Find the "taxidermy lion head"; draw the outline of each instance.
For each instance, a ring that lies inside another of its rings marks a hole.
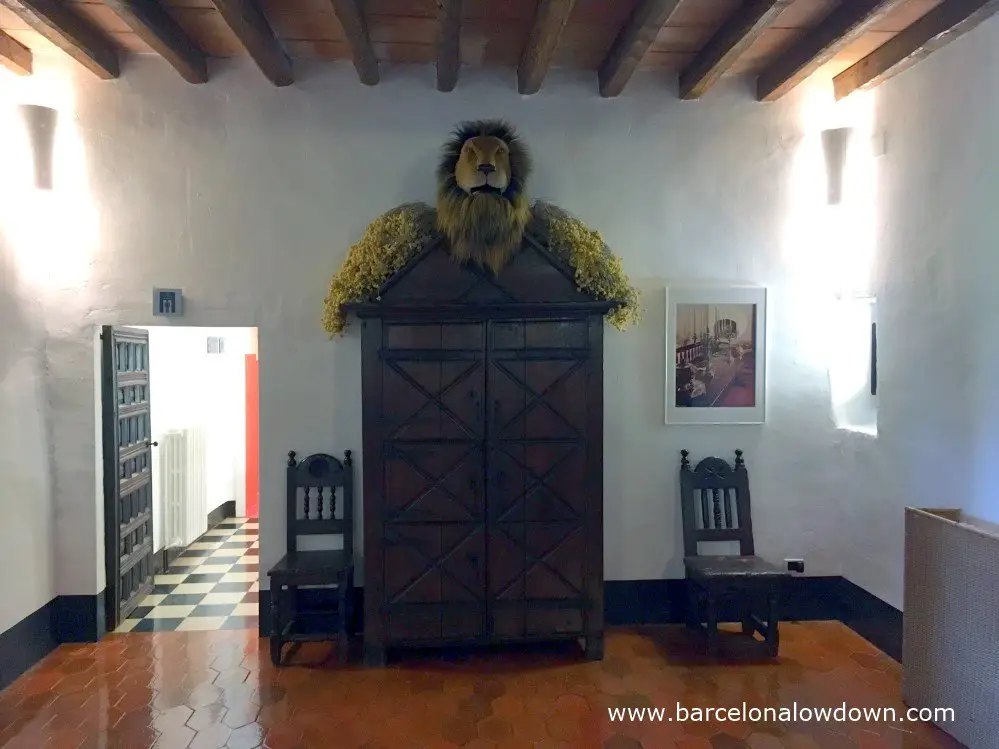
[[[512,127],[502,120],[461,122],[443,147],[438,168],[437,227],[450,239],[452,257],[461,262],[470,260],[489,268],[497,274],[520,247],[525,229],[531,216],[528,200],[523,191],[531,167],[529,153]]]

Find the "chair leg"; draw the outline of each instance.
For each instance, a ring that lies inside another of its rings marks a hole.
[[[347,606],[345,622],[345,629],[350,636],[357,631],[357,622],[356,618],[357,614],[357,601],[356,590],[354,584],[354,568],[349,569],[346,592],[346,602]]]
[[[756,596],[749,596],[742,604],[742,617],[741,626],[742,634],[752,637],[757,629],[753,616],[754,606],[757,602]]]
[[[273,665],[277,667],[281,667],[281,654],[283,643],[281,639],[281,635],[283,631],[283,623],[281,614],[282,608],[282,585],[271,588],[271,620],[270,653]]]
[[[686,582],[687,586],[686,628],[696,630],[700,629],[699,605],[699,597],[696,585],[688,578]]]
[[[713,657],[717,655],[718,647],[717,611],[716,602],[714,596],[709,592],[706,596],[706,623],[707,651],[709,656]]]
[[[768,647],[768,652],[771,657],[777,657],[779,649],[779,598],[777,592],[771,592],[768,596],[767,631],[765,637]]]
[[[348,621],[349,615],[348,602],[350,598],[350,594],[349,587],[351,587],[350,574],[345,574],[340,578],[338,595],[339,601],[339,623],[338,642],[337,646],[339,663],[344,665],[347,661],[349,644],[348,637]]]

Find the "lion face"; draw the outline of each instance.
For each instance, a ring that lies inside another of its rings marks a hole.
[[[490,135],[481,135],[467,139],[462,146],[454,171],[456,185],[467,194],[472,195],[482,193],[500,195],[506,191],[510,183],[510,148],[501,138]]]
[[[520,246],[530,214],[529,202],[523,190],[531,167],[528,151],[512,127],[501,121],[472,121],[461,123],[443,148],[438,168],[437,226],[450,239],[452,256],[459,261],[470,260],[490,268],[497,274]]]

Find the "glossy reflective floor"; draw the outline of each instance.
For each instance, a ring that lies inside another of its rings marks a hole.
[[[42,747],[112,749],[211,747],[291,749],[301,747],[321,749],[439,747],[605,747],[609,749],[850,749],[960,747],[935,727],[920,723],[770,721],[616,722],[609,719],[607,707],[663,707],[671,716],[678,704],[689,709],[717,706],[780,707],[891,707],[905,714],[899,695],[900,666],[844,626],[833,623],[783,624],[779,663],[706,663],[689,634],[677,626],[610,631],[605,661],[586,664],[571,650],[402,657],[383,670],[337,665],[330,645],[302,648],[292,666],[275,670],[267,659],[267,641],[246,630],[115,634],[96,645],[62,647],[0,695],[0,745],[6,749]]]

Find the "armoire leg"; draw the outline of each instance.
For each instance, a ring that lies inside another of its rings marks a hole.
[[[599,661],[604,659],[604,634],[597,634],[586,637],[585,652],[585,658],[589,661]]]
[[[364,665],[369,668],[373,668],[384,667],[386,662],[386,655],[384,647],[378,646],[365,642],[364,647]]]

